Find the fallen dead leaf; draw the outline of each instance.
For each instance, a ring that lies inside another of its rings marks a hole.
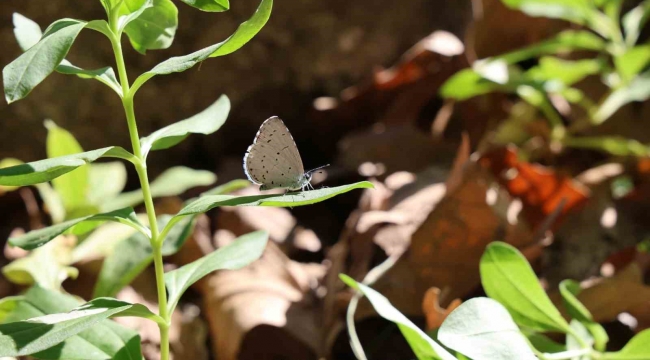
[[[441,289],[433,287],[426,291],[422,303],[422,310],[425,316],[427,324],[426,330],[429,331],[439,328],[450,313],[461,305],[462,301],[459,299],[454,299],[446,308],[440,307]]]

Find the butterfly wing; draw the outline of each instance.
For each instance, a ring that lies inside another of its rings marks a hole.
[[[295,189],[301,187],[304,175],[304,168],[296,145],[288,129],[279,117],[271,117],[262,124],[253,143],[248,149],[244,159],[244,170],[249,179],[254,183],[260,185],[262,190],[277,188],[284,188]]]

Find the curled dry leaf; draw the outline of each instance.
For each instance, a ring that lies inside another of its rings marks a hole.
[[[460,299],[453,299],[446,308],[441,307],[440,304],[441,292],[439,288],[433,287],[426,291],[422,303],[422,310],[426,319],[426,330],[429,331],[439,328],[449,314],[463,303]]]

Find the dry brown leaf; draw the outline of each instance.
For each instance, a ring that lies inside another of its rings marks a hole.
[[[426,330],[429,331],[439,328],[450,313],[461,305],[462,301],[459,299],[454,299],[446,308],[440,307],[441,289],[433,287],[426,291],[422,303],[422,310],[425,316],[427,325]]]

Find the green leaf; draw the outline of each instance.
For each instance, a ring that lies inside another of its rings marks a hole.
[[[465,100],[480,95],[492,92],[498,89],[499,85],[484,78],[472,69],[464,69],[455,74],[442,85],[440,92],[441,96],[445,98],[451,98],[459,100]]]
[[[517,63],[538,56],[548,54],[555,54],[577,50],[583,50],[600,51],[604,50],[606,46],[606,42],[600,37],[591,32],[584,30],[567,30],[561,32],[554,37],[531,46],[515,51],[498,56],[497,58],[505,61],[509,64]]]
[[[100,298],[80,306],[67,313],[61,313],[45,315],[17,322],[9,323],[0,325],[0,356],[21,356],[33,354],[50,348],[75,335],[98,324],[102,321],[112,316],[137,316],[147,318],[163,324],[163,320],[156,315],[147,310],[145,306],[138,304],[133,304],[109,298]]]
[[[625,41],[627,45],[631,47],[636,43],[641,32],[650,15],[650,1],[646,0],[625,14],[622,19],[622,24],[625,34]]]
[[[545,82],[545,87],[547,91],[558,90],[568,87],[580,81],[590,75],[598,74],[601,70],[603,66],[602,62],[596,59],[576,60],[565,60],[554,57],[543,57],[539,60],[539,64],[526,72],[525,76],[529,79],[534,81]]]
[[[130,226],[144,234],[148,234],[149,231],[139,222],[132,208],[125,208],[111,212],[87,216],[68,221],[48,227],[31,231],[19,237],[8,239],[11,245],[20,247],[24,249],[29,250],[36,248],[48,242],[57,236],[63,233],[74,226],[83,222],[110,221],[118,222]]]
[[[545,335],[530,331],[527,331],[522,329],[522,333],[527,337],[529,341],[537,350],[542,352],[549,353],[563,352],[567,350],[565,345],[556,342],[552,340]]]
[[[148,50],[166,49],[172,44],[178,24],[178,10],[171,0],[153,0],[153,6],[146,8],[139,16],[128,23],[124,30],[128,36],[133,47],[139,52],[143,54]]]
[[[59,195],[52,187],[50,183],[44,182],[45,183],[35,184],[35,186],[38,192],[52,221],[55,225],[64,221],[66,217],[66,212],[61,199]]]
[[[247,21],[241,24],[233,34],[228,38],[221,42],[188,55],[178,57],[174,57],[162,62],[149,71],[139,76],[134,83],[131,92],[134,93],[148,80],[156,75],[161,75],[184,71],[203,61],[210,57],[216,57],[229,54],[237,50],[253,38],[262,28],[266,23],[270,16],[273,3],[273,0],[263,0],[254,15]]]
[[[483,287],[487,295],[506,307],[517,324],[541,331],[555,331],[566,332],[570,331],[569,326],[547,296],[529,264],[520,252],[515,248],[508,244],[500,242],[494,242],[489,244],[480,261],[480,271]]]
[[[169,313],[172,313],[184,292],[193,284],[210,273],[217,270],[236,270],[244,267],[256,260],[261,256],[266,246],[268,238],[268,233],[264,231],[257,231],[239,237],[230,244],[219,249],[193,262],[165,274],[165,283],[169,294],[168,299],[168,307]]]
[[[82,21],[71,19],[63,19],[53,22],[38,43],[33,46],[3,69],[3,77],[5,97],[9,104],[27,96],[31,91],[35,87],[54,71],[65,57],[77,36],[87,23]]]
[[[520,10],[528,15],[536,17],[544,17],[562,19],[580,24],[584,24],[589,17],[591,8],[588,0],[501,0],[505,5],[514,9]]]
[[[214,195],[221,195],[228,194],[237,190],[245,188],[251,185],[250,181],[241,179],[236,179],[238,180],[233,180],[227,183],[220,185],[201,194],[201,196]]]
[[[385,319],[391,321],[397,325],[418,359],[431,359],[454,360],[457,359],[431,338],[400,312],[382,295],[373,289],[363,284],[357,282],[353,279],[346,275],[340,273],[339,277],[348,286],[359,291],[365,295],[379,315]]]
[[[559,285],[560,292],[562,297],[563,303],[569,315],[574,319],[579,321],[589,330],[596,345],[596,349],[603,352],[609,339],[607,334],[603,327],[594,321],[592,316],[588,309],[577,299],[577,296],[581,290],[580,284],[578,282],[571,280],[563,280]]]
[[[52,180],[53,187],[59,195],[67,212],[83,207],[87,205],[87,196],[89,188],[89,168],[84,166]],[[71,133],[55,124],[52,120],[45,120],[45,126],[48,130],[48,134],[46,144],[47,155],[50,159],[84,152],[83,149]]]
[[[112,11],[117,11],[118,15],[118,19],[117,24],[118,33],[124,30],[130,23],[134,21],[145,12],[149,8],[153,7],[154,0],[122,0],[115,5]]]
[[[650,358],[650,329],[647,329],[635,335],[620,351],[616,352],[605,353],[602,359],[629,360],[646,360]]]
[[[118,95],[122,96],[122,89],[111,66],[95,70],[85,70],[73,65],[68,61],[64,59],[56,68],[57,72],[68,75],[75,75],[81,78],[88,79],[95,79],[105,84],[115,91]],[[42,36],[42,31],[39,25],[35,22],[15,12],[13,16],[14,31],[17,41],[22,50],[26,51],[38,42]],[[92,21],[85,26],[106,34],[108,32],[101,27],[108,25],[105,21]]]
[[[608,96],[592,117],[592,121],[594,125],[599,125],[605,121],[617,111],[621,107],[633,101],[644,101],[650,97],[650,72],[645,72],[633,79],[628,85],[616,90]]]
[[[134,157],[132,154],[120,147],[112,146],[104,148],[77,154],[42,160],[0,169],[0,185],[20,186],[31,185],[50,181],[79,167],[95,161],[101,157],[110,157],[123,159],[133,161]]]
[[[536,357],[507,310],[495,300],[480,297],[471,299],[463,303],[448,316],[443,323],[438,333],[438,339],[446,346],[476,360],[483,359],[503,360],[516,359],[536,359]]]
[[[165,127],[140,140],[143,156],[146,158],[150,150],[159,150],[169,148],[181,142],[190,134],[199,134],[208,135],[217,131],[226,121],[230,108],[230,102],[227,96],[222,95],[217,101],[200,113],[189,118],[175,123]]]
[[[228,0],[180,0],[185,3],[197,9],[208,12],[221,12],[229,10],[230,5]]]
[[[131,236],[138,231],[132,228],[124,226],[119,223],[107,222],[99,226],[80,242],[72,251],[72,263],[77,263],[83,261],[88,261],[92,260],[103,259],[113,252],[117,244]]]
[[[112,162],[100,163],[94,163],[89,166],[89,190],[87,198],[89,203],[98,206],[118,196],[122,191],[126,185],[127,179],[127,171],[124,163],[117,161]]]
[[[153,260],[153,251],[151,247],[149,239],[140,233],[136,233],[126,239],[118,243],[109,255],[105,259],[94,290],[93,297],[114,296],[125,286],[132,282]],[[175,225],[167,235],[162,250],[163,256],[168,256],[177,252],[191,234],[193,229],[194,221],[194,217],[187,217]],[[159,228],[165,227],[171,218],[168,214],[158,218],[158,224]]]
[[[570,323],[570,327],[573,331],[566,335],[566,345],[567,351],[578,350],[588,347],[588,348],[592,348],[594,344],[594,340],[593,338],[587,329],[582,323],[577,320],[573,319]],[[573,359],[582,360],[590,360],[592,357],[576,357]]]
[[[33,251],[26,256],[13,261],[8,265],[2,268],[2,273],[8,280],[16,284],[23,285],[30,285],[37,284],[44,288],[55,290],[60,290],[62,282],[69,278],[75,279],[79,273],[76,268],[69,266],[72,262],[71,253],[71,247],[65,238],[60,237]]]
[[[40,359],[65,359],[104,360],[108,359],[119,360],[126,360],[141,359],[140,338],[137,332],[125,328],[110,320],[104,320],[92,327],[68,338],[63,342],[46,350],[37,353],[33,356]],[[23,296],[14,297],[6,303],[4,298],[2,307],[8,310],[5,317],[0,318],[0,323],[13,322],[50,314],[67,312],[82,304],[75,297],[65,294],[32,286]]]
[[[168,169],[155,179],[150,185],[150,190],[153,197],[178,196],[190,189],[199,186],[206,186],[212,184],[216,181],[216,175],[210,171],[202,170],[197,170],[181,166],[177,166]],[[130,192],[123,193],[111,200],[106,201],[101,207],[107,210],[137,205],[143,202],[142,190],[138,189]]]
[[[0,161],[0,169],[19,165],[23,164],[23,162],[17,159],[13,158],[5,158],[1,160]],[[2,193],[11,191],[15,190],[20,187],[18,186],[0,186],[0,195],[2,195]]]
[[[623,81],[628,82],[632,80],[636,75],[645,69],[650,61],[650,45],[641,45],[629,49],[621,55],[614,58],[615,65],[618,72],[621,76]]]

